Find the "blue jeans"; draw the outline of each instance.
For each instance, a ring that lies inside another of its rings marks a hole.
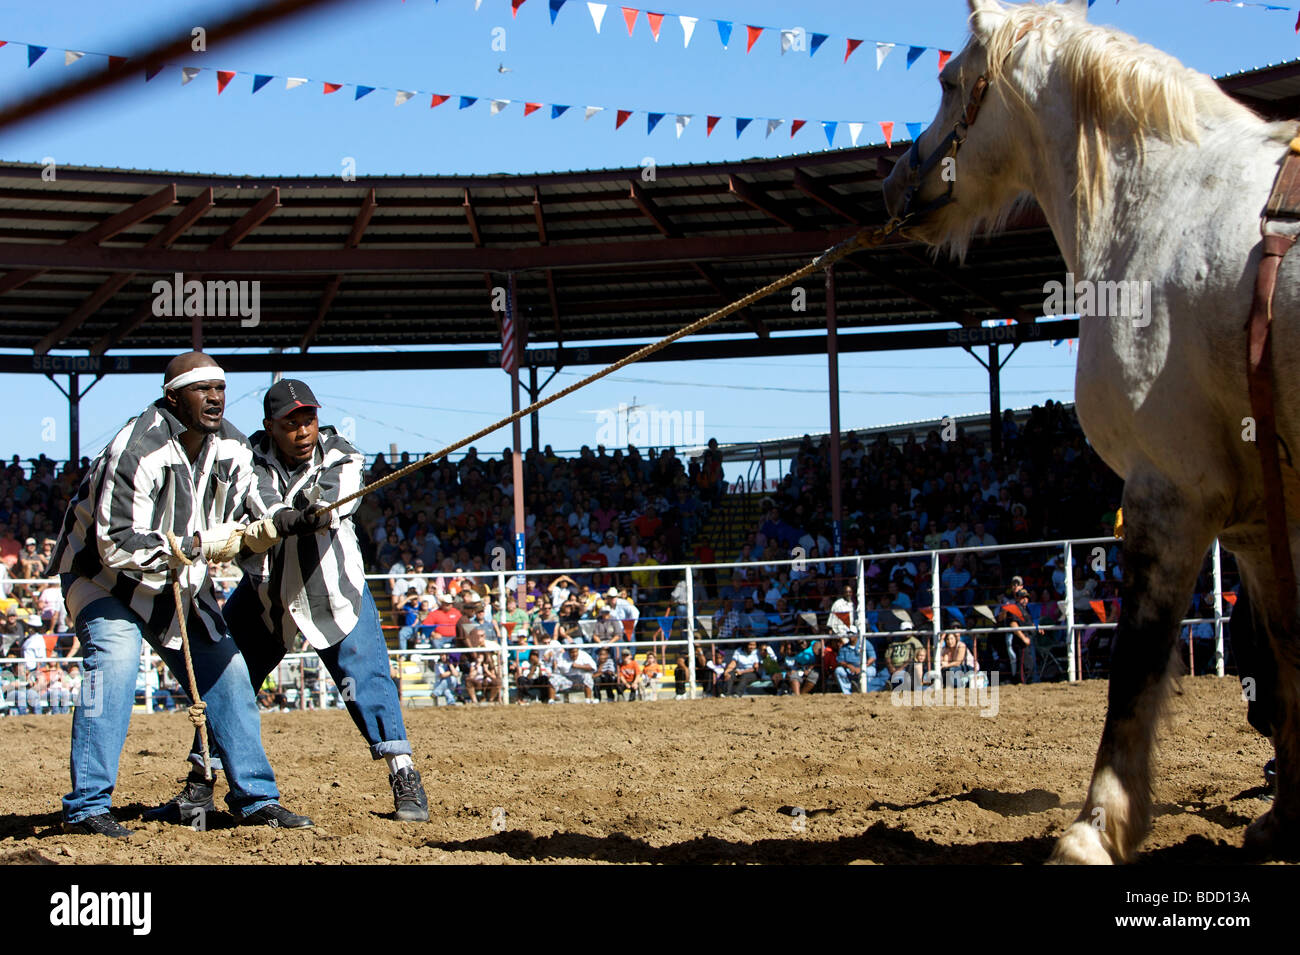
[[[436,698],[444,698],[449,705],[451,705],[457,702],[457,682],[454,676],[449,676],[438,680],[433,687],[433,693]]]
[[[340,695],[355,724],[369,744],[372,758],[379,759],[386,755],[411,754],[412,750],[406,735],[397,688],[390,674],[389,661],[377,609],[368,588],[363,588],[358,622],[350,634],[334,646],[318,650],[318,655],[334,679]],[[261,618],[261,603],[253,587],[243,580],[223,607],[223,615],[246,664],[251,685],[257,689],[285,655],[284,642],[279,635],[268,630]],[[202,761],[197,746],[191,750],[190,761],[201,767]]]
[[[91,603],[78,614],[77,629],[84,657],[82,690],[73,714],[71,744],[72,792],[63,798],[63,817],[72,824],[109,810],[133,707],[142,638],[147,640],[182,684],[188,684],[182,651],[163,648],[141,617],[115,597],[107,596]],[[280,796],[260,739],[260,720],[254,695],[250,689],[247,669],[232,640],[211,641],[195,613],[190,619],[191,651],[198,690],[205,702],[213,746],[229,768],[230,791],[225,800],[232,811],[241,818],[277,801]]]
[[[844,666],[837,666],[833,671],[842,693],[848,694],[858,687],[858,674],[854,674]],[[868,681],[868,685],[876,677],[877,671],[874,665],[869,664],[861,669]]]

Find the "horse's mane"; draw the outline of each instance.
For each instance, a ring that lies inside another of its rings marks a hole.
[[[1080,223],[1093,219],[1107,183],[1106,163],[1101,160],[1113,150],[1117,136],[1134,145],[1140,157],[1146,137],[1199,144],[1201,123],[1216,125],[1258,117],[1222,91],[1209,77],[1183,66],[1176,58],[1113,28],[1090,24],[1059,6],[1030,4],[1011,9],[987,40],[988,78],[992,84],[1004,78],[1009,58],[1018,41],[1029,32],[1037,32],[1046,49],[1055,49],[1055,63],[1071,89],[1079,135],[1077,198]]]

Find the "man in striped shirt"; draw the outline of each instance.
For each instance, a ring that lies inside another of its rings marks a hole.
[[[275,518],[280,531],[303,535],[261,554],[247,554],[239,560],[244,576],[222,610],[256,689],[275,668],[299,634],[315,649],[333,677],[349,713],[369,745],[373,759],[386,759],[398,820],[427,821],[429,811],[419,772],[415,769],[376,607],[364,577],[364,565],[352,518],[360,498],[318,518],[319,509],[360,489],[364,464],[362,455],[331,427],[318,427],[316,399],[305,382],[286,378],[271,387],[264,398],[264,430],[251,435],[259,498],[288,504],[293,519]],[[145,815],[185,819],[212,808],[213,787],[198,768],[192,770],[183,792],[170,803]],[[197,738],[189,760],[201,768]]]
[[[184,687],[188,688],[171,575],[179,576],[197,687],[205,703],[215,751],[223,758],[232,786],[226,803],[242,820],[289,828],[311,827],[311,820],[284,810],[260,738],[260,720],[248,673],[217,607],[206,564],[231,559],[243,545],[265,549],[275,535],[268,502],[260,497],[254,479],[252,451],[243,435],[224,421],[225,375],[209,356],[194,351],[171,360],[164,375],[163,397],[129,422],[92,463],[65,515],[51,564],[60,577],[68,611],[75,616],[84,659],[84,679],[72,722],[71,756],[72,791],[63,800],[64,829],[125,839],[132,832],[115,821],[109,809],[131,714],[142,637],[161,655]],[[260,519],[247,528],[239,522],[248,516]]]

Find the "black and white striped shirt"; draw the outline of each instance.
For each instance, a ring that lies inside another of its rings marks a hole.
[[[141,616],[150,630],[169,647],[180,646],[174,599],[168,573],[170,548],[165,534],[170,531],[182,539],[221,523],[259,518],[279,507],[278,498],[262,498],[256,483],[252,451],[246,437],[224,419],[218,432],[206,436],[193,463],[178,438],[187,429],[160,399],[121,429],[91,464],[65,514],[51,562],[52,572],[73,577],[64,590],[68,609],[74,616],[94,601],[110,593]],[[209,638],[219,640],[226,634],[205,561],[197,560],[191,566],[178,568],[183,594],[194,601]]]
[[[360,497],[331,513],[331,526],[316,533],[288,537],[265,554],[241,557],[240,566],[261,599],[263,622],[282,637],[289,649],[297,632],[316,650],[334,646],[348,636],[357,625],[365,582],[364,565],[352,518],[360,503]],[[321,427],[311,460],[290,473],[278,458],[271,436],[261,430],[251,437],[255,458],[259,499],[284,501],[286,505],[301,510],[318,501],[327,504],[353,493],[363,485],[364,456],[331,427]]]

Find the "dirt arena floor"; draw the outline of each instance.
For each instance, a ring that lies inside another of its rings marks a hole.
[[[395,822],[383,764],[373,762],[345,712],[266,714],[262,733],[288,807],[314,817],[316,829],[294,832],[236,826],[223,811],[206,833],[139,820],[140,812],[176,792],[188,723],[181,714],[134,717],[114,801],[120,818],[138,832],[128,843],[57,833],[59,797],[66,791],[69,716],[0,719],[0,862],[21,863],[721,863],[1038,864],[1048,856],[1054,838],[1079,811],[1101,729],[1106,686],[1095,682],[999,688],[995,717],[970,708],[893,706],[888,695],[476,708],[408,710],[408,728],[430,800],[430,823]],[[1236,680],[1186,679],[1171,708],[1157,765],[1156,818],[1143,863],[1209,865],[1240,864],[1243,829],[1268,806],[1258,798],[1270,745],[1247,727]]]

